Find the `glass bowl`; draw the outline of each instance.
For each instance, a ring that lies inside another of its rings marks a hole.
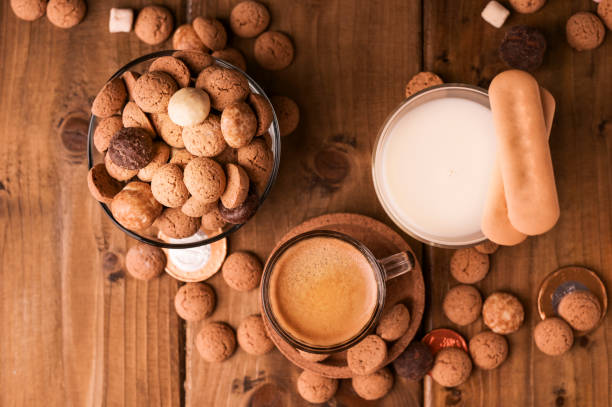
[[[137,232],[126,228],[117,221],[106,204],[100,202],[101,207],[107,215],[118,228],[131,237],[141,242],[158,247],[173,249],[186,249],[210,244],[226,237],[241,228],[244,224],[227,225],[218,234],[211,236],[199,233],[186,239],[182,242],[174,243],[167,242],[158,238],[157,231],[151,228]],[[269,131],[272,142],[271,148],[273,155],[273,168],[264,191],[260,196],[258,210],[266,199],[277,177],[279,168],[281,147],[279,126],[275,112]],[[166,50],[144,55],[126,64],[110,77],[109,81],[121,76],[125,72],[129,70],[141,73],[145,72],[152,61],[160,56],[173,56],[174,50]],[[103,162],[103,154],[99,153],[93,143],[93,135],[100,119],[92,114],[90,121],[88,133],[88,165],[90,170],[96,164]],[[214,58],[217,65],[227,68],[237,70],[247,78],[251,92],[265,97],[270,102],[264,91],[250,76],[233,65],[222,60]],[[256,213],[251,220],[258,215]]]

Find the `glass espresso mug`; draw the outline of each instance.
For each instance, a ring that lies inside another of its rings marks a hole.
[[[386,281],[414,269],[415,260],[411,252],[403,252],[378,260],[364,244],[349,236],[335,231],[316,230],[298,235],[284,243],[273,252],[266,264],[262,278],[261,295],[264,316],[277,334],[297,349],[312,353],[332,353],[344,350],[354,345],[370,332],[377,322],[384,307],[386,292]]]

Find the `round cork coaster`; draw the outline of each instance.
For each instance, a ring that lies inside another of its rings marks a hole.
[[[404,251],[409,251],[414,253],[408,244],[400,235],[384,224],[367,216],[345,213],[325,215],[308,220],[292,229],[278,242],[277,247],[294,236],[311,230],[320,229],[332,230],[349,235],[365,244],[372,252],[379,259]],[[406,305],[410,312],[411,319],[409,328],[401,338],[393,342],[387,342],[388,350],[388,356],[384,365],[391,363],[404,351],[414,337],[422,319],[425,305],[425,287],[420,264],[416,260],[415,269],[403,275],[388,281],[385,310],[400,302]],[[349,378],[354,375],[347,365],[345,352],[330,355],[327,359],[321,362],[313,362],[305,359],[290,345],[271,329],[265,318],[263,319],[270,337],[282,354],[293,363],[300,367],[330,378]]]

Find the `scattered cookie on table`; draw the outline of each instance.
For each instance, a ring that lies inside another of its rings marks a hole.
[[[32,21],[36,20],[45,15],[46,10],[47,6],[47,0],[11,0],[10,3],[11,8],[16,16],[21,19],[27,21]]]
[[[597,7],[597,13],[608,29],[612,31],[612,0],[601,0]]]
[[[222,274],[225,281],[231,288],[240,291],[249,291],[254,289],[259,286],[263,268],[261,263],[257,257],[250,253],[239,251],[233,253],[227,257],[222,267]]]
[[[389,369],[384,367],[384,368],[366,375],[357,375],[352,377],[352,386],[358,396],[366,400],[376,400],[385,396],[391,389],[394,383],[394,379],[392,374]]]
[[[510,4],[516,11],[520,13],[527,14],[533,13],[539,10],[546,4],[546,0],[509,0]]]
[[[111,203],[111,211],[114,217],[120,224],[129,229],[138,231],[143,230],[151,226],[161,213],[164,207],[154,198],[149,184],[136,181],[134,181],[127,184],[113,199]]]
[[[599,322],[601,318],[601,306],[597,297],[589,291],[584,291],[580,290],[571,292],[565,295],[559,303],[557,311],[560,316],[573,328],[578,331],[588,331],[594,328]]]
[[[499,55],[501,60],[510,68],[519,69],[527,71],[534,71],[540,67],[543,61],[547,47],[547,43],[543,34],[535,28],[523,25],[519,25],[510,28],[505,34],[499,48]]]
[[[302,398],[311,403],[324,403],[332,398],[335,394],[338,388],[338,380],[321,376],[313,372],[306,370],[304,370],[298,378],[297,385],[298,392]]]
[[[378,335],[367,335],[362,341],[347,350],[347,363],[350,370],[357,375],[364,375],[372,373],[381,367],[387,358],[387,348],[385,342]]]
[[[247,66],[246,65],[246,61],[244,57],[240,51],[234,48],[224,48],[226,49],[214,51],[211,55],[216,58],[223,60],[233,65],[242,71],[246,71]]]
[[[448,347],[439,351],[435,358],[434,365],[430,373],[434,381],[445,387],[455,387],[467,381],[471,373],[472,367],[472,363],[467,353],[462,349],[454,347]]]
[[[54,25],[60,28],[64,28],[64,29],[73,27],[80,23],[84,18],[87,10],[87,5],[84,0],[50,0],[47,4],[46,13],[48,20]]]
[[[539,350],[548,355],[552,356],[556,356],[564,354],[572,347],[574,339],[573,332],[570,326],[563,320],[559,318],[551,317],[541,321],[537,324],[533,332],[534,341]]]
[[[470,285],[459,285],[450,289],[445,296],[443,302],[443,307],[444,313],[449,320],[454,323],[461,326],[469,325],[478,319],[480,315],[482,307],[482,299],[478,290],[474,287]]]
[[[318,354],[302,351],[303,350],[298,350],[298,352],[302,358],[308,361],[315,362],[320,362],[328,358],[330,354]]]
[[[220,50],[226,47],[225,46],[227,41],[227,34],[223,24],[218,20],[213,18],[197,17],[191,22],[194,29],[199,38],[206,47],[213,51]]]
[[[98,201],[110,205],[114,197],[122,188],[122,184],[110,176],[107,171],[106,167],[102,162],[93,166],[89,171],[87,181],[91,195]]]
[[[506,20],[510,13],[505,7],[495,0],[490,0],[487,4],[481,13],[481,17],[487,22],[493,26],[497,28],[501,28]]]
[[[386,341],[394,341],[400,338],[407,330],[410,324],[410,312],[404,304],[400,303],[395,305],[381,316],[376,329],[376,334]]]
[[[180,208],[174,208],[166,207],[155,221],[155,226],[166,236],[171,238],[180,239],[189,237],[195,234],[200,229],[201,223],[201,219],[187,216],[182,212]]]
[[[507,334],[512,333],[518,330],[522,324],[524,319],[524,312],[523,307],[517,298],[510,294],[502,292],[496,292],[488,296],[482,307],[483,320],[486,326],[494,332],[500,334]]]
[[[487,370],[495,369],[505,361],[508,355],[508,344],[506,339],[504,336],[488,331],[477,334],[469,340],[469,352],[475,365],[482,369]]]
[[[489,240],[486,240],[486,241],[482,243],[475,246],[473,247],[479,252],[485,254],[491,254],[495,253],[498,249],[499,245]]]
[[[595,14],[588,12],[578,12],[570,17],[566,24],[566,37],[568,42],[571,47],[578,51],[592,50],[601,45],[605,36],[605,29],[603,23]]]
[[[176,294],[174,303],[177,314],[183,319],[187,321],[199,321],[211,315],[214,310],[216,303],[216,296],[212,287],[205,283],[187,283],[179,288]]]
[[[127,8],[111,8],[109,15],[109,33],[119,33],[123,32],[126,33],[131,32],[133,24],[134,16],[134,10]]]
[[[424,89],[428,88],[432,86],[443,84],[442,80],[439,76],[434,73],[430,72],[419,72],[410,79],[406,86],[405,90],[405,94],[406,98],[411,96]]]
[[[159,248],[142,243],[137,243],[128,250],[125,262],[128,273],[133,277],[140,280],[149,280],[158,276],[162,273],[166,265],[166,256],[163,251]]]
[[[197,350],[203,359],[209,362],[220,362],[225,360],[231,356],[234,352],[236,347],[236,340],[234,332],[227,324],[220,322],[209,322],[204,325],[196,337],[195,341]]]
[[[277,117],[281,136],[286,136],[294,132],[299,123],[300,117],[300,113],[298,105],[290,98],[285,96],[272,96],[270,99]]]
[[[167,8],[161,6],[151,5],[141,9],[137,16],[134,26],[134,31],[138,38],[149,45],[157,45],[162,43],[168,39],[172,33],[174,25],[173,16]]]
[[[254,355],[262,355],[268,353],[274,348],[274,344],[267,335],[261,315],[251,315],[243,320],[238,327],[237,332],[237,337],[238,343],[243,350],[249,354]]]
[[[429,346],[419,341],[413,341],[408,346],[398,357],[393,363],[394,368],[397,374],[414,381],[419,381],[430,371],[434,363],[434,357]]]
[[[151,182],[151,189],[154,196],[162,205],[171,208],[181,207],[190,197],[189,192],[183,181],[183,172],[180,167],[175,164],[170,164],[168,163],[158,168],[153,175]]]
[[[473,284],[484,279],[489,271],[489,259],[488,255],[482,253],[473,248],[457,249],[453,254],[450,263],[450,271],[452,276],[459,282],[465,284]]]
[[[195,157],[185,166],[184,175],[184,182],[192,196],[205,203],[217,201],[224,192],[226,185],[226,175],[222,168],[217,162],[212,159],[204,157]]]
[[[115,78],[105,84],[101,91],[97,95],[93,102],[91,110],[92,114],[99,117],[106,118],[121,112],[121,110],[127,99],[127,91],[124,83],[121,78]]]
[[[172,40],[172,45],[173,49],[178,50],[191,50],[204,52],[207,51],[207,47],[202,42],[191,24],[183,24],[176,29],[173,35]]]
[[[258,36],[254,44],[254,55],[255,59],[260,66],[265,69],[274,71],[283,69],[289,66],[293,60],[294,56],[294,47],[292,41],[286,34],[276,31],[267,31]]]
[[[264,31],[267,27],[270,21],[270,15],[266,7],[262,4],[255,1],[247,0],[239,3],[233,8],[230,14],[230,26],[232,30],[237,36],[245,38],[251,38],[255,37]]]

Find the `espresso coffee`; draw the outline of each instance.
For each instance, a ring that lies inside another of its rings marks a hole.
[[[312,346],[330,346],[340,344],[356,336],[369,322],[376,307],[378,292],[375,271],[367,258],[356,247],[342,240],[331,237],[311,237],[295,243],[282,254],[274,266],[270,277],[269,292],[270,306],[275,318],[282,328],[296,339]]]

